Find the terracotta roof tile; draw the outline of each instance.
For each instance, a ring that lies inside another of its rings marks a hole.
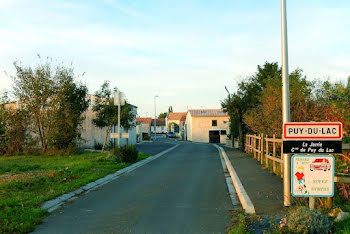
[[[137,124],[141,123],[146,124],[150,124],[152,122],[152,118],[148,117],[137,117],[136,120]]]
[[[170,112],[168,115],[168,120],[178,120],[185,121],[187,112]]]

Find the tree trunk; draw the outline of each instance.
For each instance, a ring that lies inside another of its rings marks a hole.
[[[111,126],[108,126],[106,133],[106,135],[103,145],[101,152],[103,153],[104,151],[105,147],[108,137],[109,131],[110,133]]]
[[[39,134],[42,147],[41,151],[43,152],[41,153],[45,153],[47,151],[47,147],[46,140],[44,134],[44,130],[43,130],[41,122],[39,118],[37,119],[38,129]]]

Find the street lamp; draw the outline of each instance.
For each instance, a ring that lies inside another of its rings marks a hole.
[[[160,96],[157,94],[154,96],[154,107],[155,113],[154,126],[155,130],[154,135],[155,141],[156,139],[156,117],[157,119],[156,112],[156,98]]]

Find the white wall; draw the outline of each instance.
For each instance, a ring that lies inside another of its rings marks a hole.
[[[227,134],[229,134],[229,116],[225,117],[219,116],[221,117],[193,117],[188,119],[192,121],[188,121],[192,127],[190,133],[189,131],[190,135],[187,139],[190,141],[197,142],[204,142],[208,143],[209,141],[209,131],[212,130],[226,130],[226,135],[220,135],[220,143],[224,143],[226,142]],[[212,126],[212,120],[217,120],[217,126]]]
[[[166,133],[167,131],[167,130],[166,126],[157,126],[156,129],[156,133]],[[151,133],[154,133],[155,129],[154,126],[151,126]]]
[[[102,129],[97,127],[92,123],[92,119],[96,118],[96,113],[94,112],[90,109],[91,110],[88,110],[84,113],[85,119],[83,122],[82,127],[82,134],[81,136],[84,140],[79,142],[79,146],[83,148],[93,148],[95,142],[98,143],[103,144],[106,134],[107,127],[103,128]],[[127,141],[124,137],[120,140],[121,146],[126,145],[126,143],[131,144],[136,144],[136,127],[131,128],[127,131],[123,128],[121,126],[121,133],[124,133],[129,132],[129,137]],[[137,111],[137,107],[133,107],[133,111],[136,117]],[[114,140],[110,138],[110,134],[108,134],[107,143],[111,140],[113,141]],[[114,127],[113,127],[110,132],[114,132]],[[115,132],[117,132],[117,126],[115,126]],[[134,123],[136,126],[136,119],[135,117]],[[117,139],[115,139],[116,144],[117,143]]]
[[[190,113],[191,112],[188,112],[186,118],[185,124],[186,130],[186,134],[185,138],[186,138],[186,136],[188,141],[192,141],[192,117]]]

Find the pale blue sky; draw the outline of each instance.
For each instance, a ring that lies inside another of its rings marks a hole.
[[[225,84],[233,90],[239,81],[254,73],[258,64],[266,62],[281,62],[280,28],[280,0],[273,0],[189,1],[191,0],[158,1],[84,0],[78,1],[50,0],[0,0],[0,89],[11,87],[11,81],[3,71],[13,75],[13,61],[17,59],[28,65],[35,65],[38,61],[35,55],[48,56],[68,64],[73,61],[76,73],[87,73],[81,80],[88,85],[90,93],[94,93],[105,80],[110,80],[113,87],[117,86],[126,93],[128,100],[139,107],[139,115],[154,115],[153,98],[155,93],[160,93],[157,102],[157,113],[165,111],[170,104],[175,111],[184,111],[188,108],[220,108],[220,101],[226,97]],[[329,79],[333,81],[344,81],[350,74],[350,0],[313,0],[309,1],[295,0],[287,0],[290,71],[298,67],[302,68],[309,79]]]

